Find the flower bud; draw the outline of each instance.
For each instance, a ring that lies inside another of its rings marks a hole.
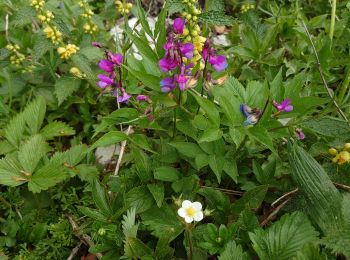
[[[332,155],[336,155],[338,153],[336,149],[334,148],[330,148],[328,151],[329,154]]]
[[[345,143],[344,148],[344,149],[349,150],[350,150],[350,143]]]

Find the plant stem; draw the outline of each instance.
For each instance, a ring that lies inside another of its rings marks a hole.
[[[347,73],[344,81],[343,82],[339,91],[338,98],[338,102],[341,104],[344,98],[346,92],[348,88],[350,81],[350,67],[348,67]]]
[[[332,41],[334,33],[335,22],[336,10],[336,0],[332,0],[332,7],[331,20],[330,31],[329,36],[332,43]]]
[[[189,246],[189,258],[187,259],[192,260],[193,258],[193,243],[192,238],[191,227],[187,226],[186,229],[187,238]]]

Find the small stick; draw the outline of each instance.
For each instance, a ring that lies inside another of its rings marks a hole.
[[[333,182],[333,183],[338,189],[342,189],[345,190],[350,191],[350,186],[343,184]]]
[[[231,189],[218,188],[214,188],[214,189],[227,193],[235,195],[242,196],[244,193],[240,191],[230,190]],[[213,187],[201,186],[203,188],[211,188]]]
[[[91,238],[91,237],[86,234],[82,234],[79,229],[79,227],[72,217],[68,214],[65,214],[65,215],[69,221],[72,227],[74,235],[79,238],[82,242],[90,247],[92,247],[95,245]],[[101,253],[97,253],[95,254],[98,259],[100,259],[102,258],[102,254]]]
[[[7,42],[10,43],[8,30],[9,26],[9,14],[7,13],[5,17],[5,37]]]
[[[346,121],[346,122],[350,127],[350,123],[345,114],[341,109],[336,100],[330,88],[329,88],[324,76],[318,54],[317,53],[316,49],[306,25],[302,19],[301,21],[302,23],[313,49],[316,59],[317,63],[317,67],[318,69],[325,88],[327,92],[329,97],[332,99],[333,103],[337,109],[342,118]]]
[[[125,149],[127,141],[128,140],[124,140],[123,142],[122,140],[120,152],[117,162],[113,177],[117,176],[120,168],[120,163],[121,165],[122,158],[124,154]],[[132,127],[133,126],[129,125],[127,131],[126,130],[126,135],[129,135],[132,129]]]
[[[299,191],[299,188],[297,188],[293,190],[289,192],[288,192],[280,197],[271,204],[272,207],[274,207],[277,203],[285,198],[295,194],[295,193]]]
[[[261,225],[262,227],[266,225],[281,209],[286,203],[287,205],[287,202],[292,198],[289,198],[283,202],[279,205],[278,206],[274,211],[269,214],[267,218],[260,223],[260,227]]]
[[[82,244],[82,241],[80,241],[77,246],[72,249],[71,253],[67,259],[68,260],[72,260],[77,253],[78,253],[79,249]]]

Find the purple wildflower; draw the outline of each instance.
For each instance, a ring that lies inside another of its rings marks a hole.
[[[241,104],[240,107],[240,109],[242,113],[246,118],[246,119],[243,124],[245,126],[250,125],[254,125],[258,122],[260,117],[261,117],[261,110],[257,108],[251,108],[245,104]]]
[[[192,58],[194,54],[194,48],[193,44],[189,43],[183,43],[185,44],[181,44],[180,47],[179,46],[182,55],[189,59],[193,59]]]
[[[123,56],[120,54],[116,54],[108,53],[108,58],[109,56],[110,61],[118,66],[120,66],[122,64],[123,60]]]
[[[173,78],[165,77],[167,78],[163,78],[160,83],[161,87],[161,91],[167,93],[165,92],[169,92],[175,88],[176,86],[175,82]]]
[[[175,33],[178,34],[182,34],[184,29],[185,24],[185,20],[181,18],[176,18],[173,23],[173,28]]]
[[[103,47],[100,43],[96,42],[92,42],[92,46],[94,47],[101,48]]]
[[[175,69],[177,67],[178,63],[179,62],[174,59],[168,58],[164,58],[159,60],[159,65],[162,71],[167,72],[168,72]]]
[[[98,77],[100,81],[97,83],[99,87],[103,88],[107,88],[105,87],[112,85],[114,83],[114,79],[103,74],[99,74]]]
[[[145,95],[139,95],[135,98],[139,101],[148,101],[149,99],[149,97]]]
[[[114,64],[110,61],[105,59],[101,59],[103,60],[100,60],[99,65],[100,69],[104,70],[104,71],[109,73],[112,72],[113,72],[114,68]]]
[[[295,131],[298,139],[300,140],[304,140],[305,139],[305,135],[302,130],[301,128],[296,128]]]
[[[175,75],[175,79],[178,84],[181,91],[184,91],[186,87],[187,77],[186,79],[185,73],[185,69],[186,69],[184,65],[181,68],[181,70],[180,75]]]
[[[130,95],[122,88],[120,88],[121,95],[118,95],[120,94],[116,91],[115,90],[114,94],[117,98],[117,102],[122,103],[128,103],[128,101],[131,97],[131,95]]]
[[[209,61],[209,62],[216,71],[220,71],[225,70],[228,65],[225,56],[221,55],[217,55],[219,56],[210,56]]]
[[[286,99],[284,100],[280,103],[278,103],[275,101],[272,102],[273,106],[281,112],[289,112],[293,110],[293,106],[291,105],[291,101],[290,99]]]

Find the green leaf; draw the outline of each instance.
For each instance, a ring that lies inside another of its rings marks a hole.
[[[281,67],[278,73],[273,80],[270,85],[270,94],[272,99],[278,101],[278,102],[283,100],[284,94],[284,86],[282,80],[282,69]]]
[[[38,133],[40,129],[44,119],[46,111],[46,104],[45,100],[42,96],[38,96],[37,98],[28,105],[26,107],[23,113],[25,117],[26,122],[29,128],[29,133],[34,134]]]
[[[332,117],[322,117],[324,118],[316,119],[311,119],[306,121],[302,123],[302,128],[307,128],[311,130],[316,133],[326,136],[332,137],[336,137],[340,138],[343,136],[347,136],[350,134],[350,130],[349,127],[346,122]]]
[[[21,172],[22,168],[19,161],[15,158],[12,156],[8,155],[4,158],[0,159],[0,184],[10,186],[17,186],[22,184],[28,181],[25,176],[21,174]]]
[[[18,27],[22,27],[28,24],[32,23],[32,19],[36,17],[35,16],[36,14],[34,9],[28,6],[24,6],[26,7],[22,7],[17,10],[16,11],[14,16],[12,17],[10,25],[11,27],[9,28]]]
[[[209,11],[215,11],[224,12],[225,8],[225,4],[224,0],[210,0],[206,2],[208,12]]]
[[[293,179],[304,196],[307,202],[308,208],[307,212],[310,217],[324,232],[339,228],[342,223],[342,218],[341,205],[342,199],[340,194],[330,179],[325,171],[319,163],[302,148],[295,144],[289,146],[289,160],[292,171],[292,175]]]
[[[314,228],[306,217],[301,212],[295,212],[293,213],[284,215],[281,219],[266,230],[257,229],[254,233],[249,233],[249,236],[253,243],[253,247],[261,260],[286,260],[291,259],[297,255],[298,251],[302,249],[306,244],[318,241],[318,233]]]
[[[37,193],[43,190],[46,190],[69,177],[64,168],[61,166],[57,164],[53,163],[50,163],[37,170],[30,180],[28,184],[28,189],[34,193]]]
[[[191,158],[195,158],[198,154],[203,153],[203,152],[198,145],[194,143],[184,142],[174,142],[169,144],[174,147],[182,154],[186,156]]]
[[[153,197],[156,202],[157,206],[160,208],[162,205],[164,198],[164,185],[162,183],[159,183],[155,184],[147,184],[147,187],[151,193]]]
[[[236,201],[235,202],[231,207],[231,211],[236,215],[237,215],[245,209],[255,209],[259,207],[263,201],[267,192],[268,188],[268,185],[261,185],[247,191],[243,196],[243,197]]]
[[[161,90],[160,83],[160,78],[156,76],[135,70],[129,67],[125,66],[124,66],[131,74],[139,80],[147,87],[158,92],[162,91]]]
[[[196,100],[197,102],[204,111],[208,117],[209,120],[214,126],[219,127],[220,125],[220,118],[219,113],[214,103],[210,101],[191,92],[190,92]]]
[[[178,13],[183,11],[186,7],[186,5],[180,0],[169,0],[165,2],[165,8],[168,10],[169,16],[173,15],[174,13]]]
[[[209,128],[205,130],[199,141],[199,143],[204,142],[209,142],[217,140],[221,138],[223,134],[221,130],[217,128]]]
[[[208,11],[210,12],[205,12],[199,15],[198,20],[201,22],[211,25],[232,25],[235,21],[234,17],[226,15],[221,11]]]
[[[63,122],[58,121],[54,121],[46,125],[40,132],[41,135],[45,137],[46,140],[49,140],[55,138],[53,137],[62,136],[66,136],[73,135],[75,134],[75,130],[71,127],[65,123]]]
[[[93,80],[95,79],[95,77],[93,73],[90,65],[88,59],[84,56],[78,53],[71,57],[71,60],[75,66],[79,68],[82,72],[86,74],[88,79]]]
[[[272,151],[273,153],[278,154],[273,145],[272,139],[270,135],[266,129],[260,126],[255,126],[247,129],[249,131],[247,131],[250,136],[251,137],[257,141],[264,145]]]
[[[80,211],[84,214],[83,215],[87,216],[95,220],[103,222],[108,222],[108,220],[106,216],[105,216],[97,210],[86,207],[81,206],[77,206],[79,210]]]
[[[267,184],[271,181],[270,180],[274,175],[274,171],[270,170],[271,171],[266,171],[262,169],[262,167],[255,161],[257,160],[253,160],[253,171],[258,181],[262,184]]]
[[[220,255],[218,258],[218,260],[247,260],[249,259],[247,253],[245,253],[240,245],[236,245],[236,243],[232,240],[226,244],[226,246],[224,250]]]
[[[67,164],[72,167],[72,166],[76,166],[85,156],[88,150],[86,145],[84,144],[79,144],[81,145],[76,145],[71,147],[70,149],[65,151],[66,152],[56,152],[51,158],[50,162],[60,164],[60,165]]]
[[[212,169],[217,178],[219,184],[221,181],[221,177],[222,171],[224,167],[225,159],[220,155],[213,154],[209,156],[209,165],[211,169]]]
[[[238,173],[237,164],[235,160],[233,159],[225,159],[224,165],[223,169],[226,174],[236,183],[237,183],[238,179]]]
[[[141,2],[140,0],[136,0],[137,8],[137,16],[139,20],[141,23],[143,30],[151,37],[153,37],[153,35],[150,28],[149,24],[146,17],[144,9],[142,7]]]
[[[125,201],[127,206],[136,208],[136,212],[139,213],[146,211],[154,205],[154,201],[152,195],[146,186],[140,186],[132,189],[128,191],[128,192],[125,196]]]
[[[125,133],[118,131],[111,131],[105,134],[96,141],[90,148],[90,150],[92,150],[98,147],[105,147],[123,141],[127,139],[127,135]]]
[[[32,174],[37,166],[42,157],[49,151],[48,146],[43,137],[44,136],[38,135],[34,135],[22,146],[20,148],[18,152],[18,157],[21,164],[23,168],[28,174]]]
[[[109,202],[106,195],[105,190],[102,185],[97,181],[99,180],[94,180],[92,184],[92,196],[95,204],[98,208],[104,215],[109,216],[113,214],[109,205]]]
[[[25,116],[23,113],[19,113],[21,114],[17,114],[14,118],[13,117],[7,125],[4,131],[5,135],[5,137],[13,146],[18,147],[23,136],[23,135],[25,128]]]
[[[171,167],[166,166],[162,166],[154,170],[154,178],[158,180],[171,182],[179,180],[180,176],[180,173],[175,169]]]
[[[128,250],[125,251],[125,255],[130,257],[132,258],[136,258],[140,259],[140,258],[144,259],[146,258],[141,258],[148,255],[152,255],[153,251],[145,244],[140,240],[137,238],[132,237],[128,237],[126,241],[126,245],[128,249]]]
[[[37,61],[43,56],[50,50],[54,48],[54,45],[47,39],[42,35],[38,36],[34,44],[33,49],[32,55],[33,57],[33,61]]]
[[[58,105],[60,105],[69,97],[76,91],[79,89],[80,84],[81,80],[73,77],[60,77],[56,82],[54,92],[58,100]]]

